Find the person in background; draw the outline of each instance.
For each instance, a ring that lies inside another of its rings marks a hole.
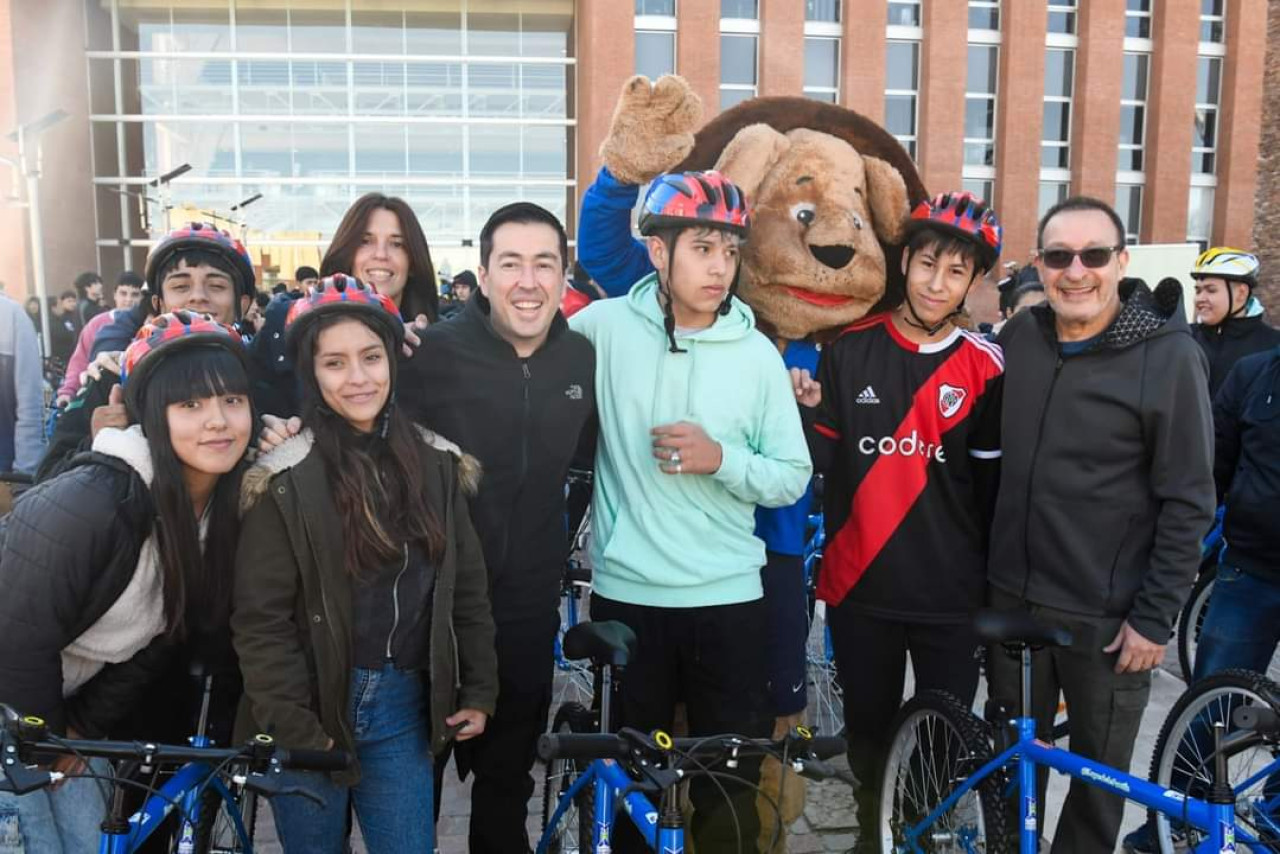
[[[93,317],[105,310],[103,303],[104,284],[100,275],[93,271],[87,271],[78,275],[74,281],[73,286],[77,294],[77,316],[78,324],[81,328]]]
[[[254,336],[261,330],[264,319],[264,313],[272,298],[269,294],[258,292],[254,296],[249,308],[244,317],[242,323],[245,332],[249,335]]]
[[[471,297],[477,285],[477,280],[475,274],[468,270],[463,270],[454,277],[451,283],[451,289],[455,302],[459,304],[465,304]]]
[[[1280,331],[1268,324],[1262,304],[1253,294],[1260,269],[1258,258],[1252,254],[1228,247],[1215,247],[1207,250],[1197,258],[1191,274],[1195,282],[1195,306],[1197,322],[1192,328],[1192,334],[1209,360],[1209,387],[1211,395],[1215,396],[1235,363],[1245,356],[1270,349],[1280,344]]]
[[[353,275],[392,299],[407,323],[423,318],[430,323],[438,318],[438,292],[435,273],[427,240],[415,213],[403,199],[378,193],[367,193],[352,204],[339,225],[321,263],[321,276],[328,276],[341,272]]]
[[[31,296],[26,301],[24,305],[25,312],[39,336],[41,333],[41,302],[39,298],[35,296]]]
[[[48,355],[60,366],[65,366],[75,348],[81,327],[78,321],[76,291],[68,290],[61,293],[52,307],[52,316],[50,320],[50,343]]]
[[[313,287],[318,283],[320,276],[319,272],[315,268],[305,265],[297,268],[294,275],[295,289],[304,292],[308,289]],[[281,282],[278,286],[281,292],[288,288]]]
[[[33,473],[42,453],[43,385],[38,338],[31,326],[23,317],[23,309],[12,299],[0,295],[0,470]]]
[[[58,389],[56,397],[56,406],[60,408],[64,406],[78,393],[84,382],[85,372],[91,361],[90,357],[95,339],[103,328],[118,321],[121,314],[126,314],[132,309],[115,309],[95,315],[83,328],[77,338],[77,344],[68,361],[62,383]]]
[[[145,280],[136,271],[126,270],[119,275],[112,295],[115,309],[129,310],[136,306],[141,298]]]

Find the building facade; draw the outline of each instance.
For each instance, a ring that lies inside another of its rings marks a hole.
[[[518,197],[542,203],[573,224],[577,201],[599,167],[597,154],[622,84],[632,74],[681,73],[704,101],[706,117],[754,95],[798,95],[840,103],[881,121],[913,155],[930,190],[964,187],[993,201],[1008,226],[1006,259],[1023,261],[1034,246],[1034,222],[1050,204],[1075,192],[1114,201],[1132,241],[1252,244],[1268,22],[1266,0],[347,0],[0,0],[0,130],[57,108],[72,117],[45,134],[45,170],[41,182],[51,292],[83,268],[138,266],[163,222],[204,212],[245,231],[256,254],[287,277],[294,261],[318,257],[350,200],[370,189],[403,196],[415,206],[436,255],[457,267],[475,264],[474,239],[489,210]],[[21,283],[28,274],[21,210],[0,207],[0,279]],[[185,163],[192,169],[165,186],[152,182]]]

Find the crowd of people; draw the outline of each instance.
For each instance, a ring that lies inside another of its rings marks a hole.
[[[370,192],[346,212],[320,264],[268,295],[243,244],[215,226],[193,222],[158,241],[142,275],[122,273],[106,307],[101,277],[86,273],[55,302],[48,352],[65,362],[53,435],[42,445],[38,341],[15,303],[1,297],[0,468],[36,474],[0,533],[0,699],[67,736],[180,742],[192,731],[196,672],[219,687],[208,727],[223,744],[268,731],[283,747],[347,751],[350,768],[334,775],[288,772],[314,798],[276,797],[270,805],[286,852],[344,852],[353,813],[370,852],[431,851],[447,759],[473,778],[469,851],[529,851],[525,828],[537,739],[548,723],[565,546],[565,482],[571,467],[594,468],[591,618],[626,623],[639,641],[621,689],[620,722],[644,730],[672,728],[680,703],[689,734],[772,735],[803,719],[806,703],[803,543],[813,475],[823,474],[827,541],[817,594],[827,605],[862,828],[876,826],[877,786],[910,659],[917,688],[943,688],[971,705],[984,671],[970,616],[986,604],[1029,611],[1072,631],[1073,646],[1037,652],[1036,713],[1047,738],[1061,692],[1070,711],[1073,751],[1128,768],[1151,679],[1200,564],[1200,541],[1223,502],[1228,548],[1202,636],[1196,678],[1230,666],[1263,669],[1279,639],[1275,530],[1280,342],[1253,294],[1259,262],[1242,250],[1211,248],[1195,262],[1196,324],[1188,324],[1179,288],[1128,279],[1123,223],[1107,203],[1079,196],[1053,206],[1038,223],[1035,261],[1002,288],[1002,327],[988,335],[967,328],[963,305],[975,282],[998,269],[1003,230],[995,210],[966,192],[923,200],[904,222],[903,291],[886,311],[867,316],[827,342],[774,345],[736,292],[752,206],[737,185],[716,171],[663,174],[645,193],[634,238],[629,217],[640,190],[603,172],[585,196],[576,269],[562,223],[546,209],[521,201],[496,209],[479,234],[479,266],[440,284],[421,225],[404,200]],[[0,799],[0,826],[28,852],[79,852],[95,848],[103,794],[72,758],[60,789]],[[692,833],[701,851],[757,850],[756,791],[691,781]],[[1097,789],[1072,786],[1058,824],[1054,852],[1109,852],[1120,831],[1121,801]],[[984,659],[993,697],[1017,695],[1016,664],[996,651]],[[634,830],[618,826],[612,851],[645,850]],[[733,774],[757,782],[761,765],[743,759]],[[1126,844],[1151,851],[1140,830]],[[879,850],[868,833],[856,850]]]

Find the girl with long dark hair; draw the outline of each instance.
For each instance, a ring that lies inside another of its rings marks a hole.
[[[315,854],[345,851],[348,808],[353,806],[370,853],[433,850],[433,759],[454,736],[461,741],[481,734],[497,697],[497,673],[484,563],[464,498],[477,485],[478,464],[444,439],[414,426],[395,404],[396,363],[405,330],[393,302],[352,277],[335,274],[292,305],[286,325],[286,343],[303,387],[303,417],[308,429],[275,448],[246,474],[243,489],[244,529],[238,558],[232,628],[244,678],[253,731],[271,732],[285,748],[343,749],[355,758],[348,771],[330,776],[291,772],[292,783],[313,793],[324,805],[299,797],[277,798],[271,803],[285,852]]]
[[[180,312],[159,316],[143,327],[124,355],[121,393],[133,426],[100,430],[90,453],[79,455],[70,469],[24,494],[5,523],[0,569],[0,702],[45,719],[54,733],[98,739],[117,733],[137,714],[148,689],[196,639],[227,639],[235,545],[239,537],[238,500],[241,463],[254,428],[244,350],[239,334],[207,316]],[[14,813],[27,850],[58,853],[95,850],[106,805],[92,780],[73,779],[57,791],[0,797],[0,823],[11,829]],[[182,730],[182,705],[169,699],[164,708],[146,709],[148,719]],[[83,770],[74,759],[59,759],[55,769],[72,774]]]
[[[321,263],[321,276],[344,273],[362,280],[393,301],[402,319],[409,323],[422,314],[432,323],[438,317],[438,292],[436,276],[425,234],[412,208],[402,198],[371,192],[360,197],[346,212]]]

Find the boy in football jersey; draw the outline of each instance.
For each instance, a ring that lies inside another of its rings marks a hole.
[[[879,774],[904,686],[907,654],[911,656],[917,690],[937,687],[971,704],[979,676],[978,646],[970,626],[971,613],[982,606],[986,580],[987,531],[998,477],[1000,405],[1003,361],[999,347],[955,324],[970,288],[999,258],[1002,229],[992,209],[969,193],[952,193],[921,202],[911,214],[903,259],[906,287],[901,305],[853,324],[823,351],[816,381],[803,371],[792,370],[816,472],[826,472],[824,504],[827,540],[817,593],[826,605],[838,673],[842,684],[851,767],[864,785],[858,793],[859,827],[875,828]],[[868,832],[857,850],[875,850]]]

